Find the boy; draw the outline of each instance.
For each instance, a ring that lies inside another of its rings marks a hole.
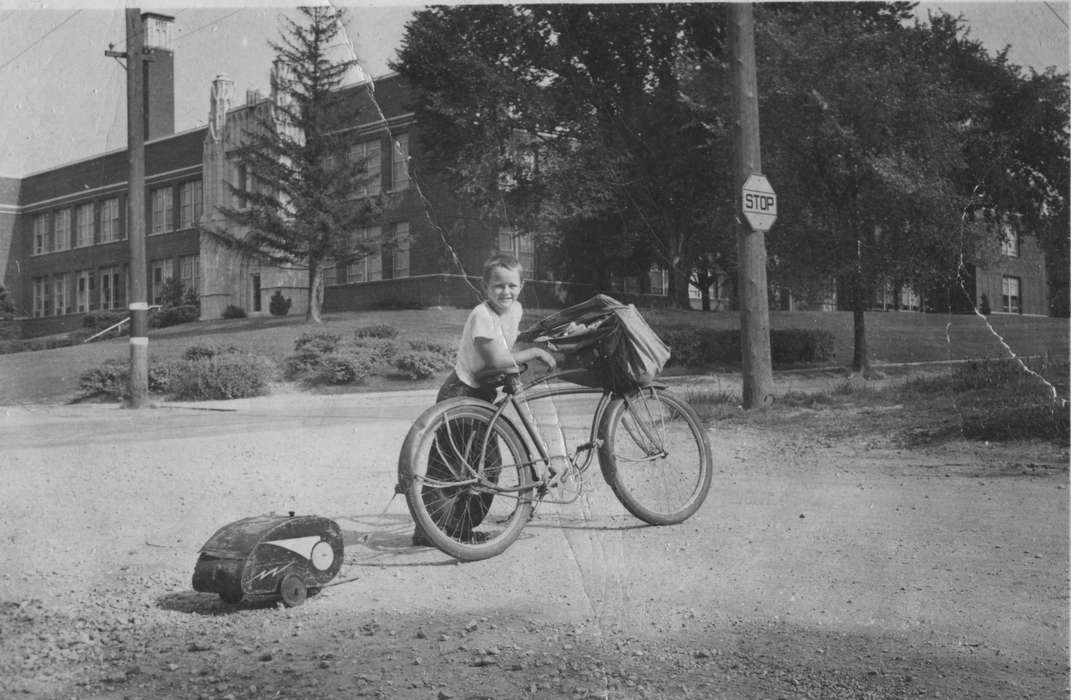
[[[514,349],[523,312],[519,297],[523,285],[521,264],[513,255],[499,254],[491,257],[484,263],[483,280],[485,300],[470,312],[463,329],[454,369],[444,382],[437,395],[437,403],[453,397],[469,396],[493,402],[497,395],[496,387],[481,387],[476,378],[479,372],[488,368],[509,368],[538,359],[552,371],[556,365],[555,357],[545,349],[538,347]],[[478,525],[493,499],[493,494],[466,497],[469,502],[459,509],[471,518],[472,526]],[[411,542],[418,547],[430,545],[417,524]],[[444,476],[450,475],[449,466],[432,462],[428,467],[428,475],[433,478],[439,470],[446,470]],[[454,523],[460,537],[469,534],[460,532],[461,526]]]

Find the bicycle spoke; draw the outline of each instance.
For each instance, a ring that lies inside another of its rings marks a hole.
[[[663,390],[651,389],[619,400],[608,413],[604,426],[606,444],[600,452],[604,475],[623,505],[636,516],[653,524],[671,524],[689,517],[702,502],[709,487],[711,467],[709,445],[698,419],[683,402]]]
[[[497,423],[493,420],[493,412],[483,404],[470,406],[456,401],[452,406],[430,409],[426,414],[434,417],[434,421],[415,426],[410,435],[422,435],[409,459],[424,468],[414,469],[409,481],[414,485],[405,493],[410,509],[428,536],[440,549],[460,559],[469,560],[494,556],[515,539],[528,519],[532,507],[531,488],[528,481],[527,452],[521,439],[505,422]]]

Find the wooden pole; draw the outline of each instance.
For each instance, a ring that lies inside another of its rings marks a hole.
[[[761,173],[761,157],[754,35],[753,8],[751,3],[728,3],[730,57],[732,62],[732,94],[734,122],[734,172],[738,249],[738,296],[740,303],[743,389],[742,404],[745,409],[767,406],[772,402],[773,381],[770,355],[769,318],[767,291],[765,239],[763,231],[753,231],[742,213],[742,186],[752,173]]]
[[[127,47],[126,51],[128,144],[127,149],[129,171],[128,180],[127,231],[130,251],[128,304],[131,315],[129,393],[126,402],[126,408],[141,408],[146,405],[148,394],[148,347],[147,326],[148,306],[147,302],[145,206],[145,41],[140,8],[130,8],[125,11]]]

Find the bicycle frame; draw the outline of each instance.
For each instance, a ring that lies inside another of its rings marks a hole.
[[[610,389],[571,385],[556,387],[544,386],[550,381],[584,373],[583,369],[571,369],[549,373],[523,385],[518,381],[514,387],[507,387],[505,397],[496,403],[496,410],[491,420],[491,426],[500,419],[509,422],[509,418],[503,415],[508,408],[513,407],[518,416],[531,444],[535,446],[539,456],[522,465],[530,468],[539,463],[549,466],[551,457],[527,404],[531,402],[560,396],[601,394],[591,421],[588,442],[576,446],[574,456],[568,457],[580,473],[585,472],[594,456],[599,443],[597,432],[607,408],[614,395]],[[505,489],[478,474],[476,478],[481,487],[497,493],[507,493],[517,489]],[[481,445],[480,455],[482,463],[493,431],[488,430]],[[582,463],[574,462],[582,450],[586,453]],[[544,385],[541,389],[531,390],[540,385]]]

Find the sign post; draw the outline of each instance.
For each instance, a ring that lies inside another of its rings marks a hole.
[[[738,295],[740,313],[743,392],[742,403],[745,409],[760,408],[772,402],[773,383],[770,346],[765,243],[764,232],[776,218],[776,198],[768,182],[761,175],[761,151],[759,135],[759,118],[752,3],[732,2],[726,4],[728,16],[734,127],[734,182],[743,186],[734,193],[737,227],[738,253]]]

